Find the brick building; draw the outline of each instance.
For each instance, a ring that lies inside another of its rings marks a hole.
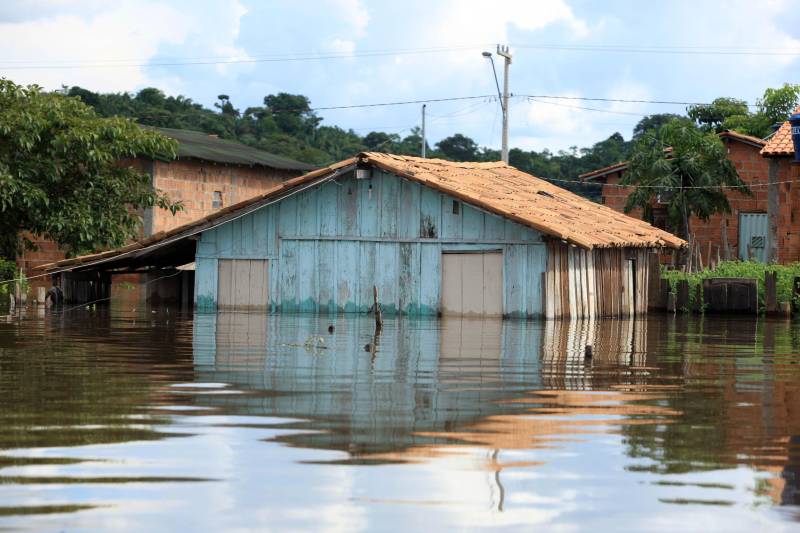
[[[771,253],[782,263],[800,262],[800,191],[800,162],[796,158],[791,136],[791,125],[787,120],[768,140],[766,146],[761,150],[761,154],[769,166],[769,181],[774,184],[769,191],[769,203],[773,208],[770,213],[769,222],[770,235],[774,236],[770,243],[774,243],[774,249]],[[800,106],[793,113],[800,113]]]
[[[159,209],[148,209],[144,214],[142,237],[165,231],[203,217],[226,206],[251,198],[288,179],[312,170],[314,166],[271,154],[233,141],[226,140],[200,132],[161,128],[152,128],[178,142],[178,158],[171,161],[161,161],[146,159],[137,159],[132,164],[151,174],[153,186],[167,193],[172,200],[183,202],[184,210],[174,215],[170,211]],[[34,238],[38,250],[26,251],[18,258],[18,263],[28,274],[39,265],[50,263],[65,258],[64,254],[54,242]],[[49,280],[32,280],[32,286],[49,285]]]
[[[740,177],[751,189],[752,196],[734,191],[728,191],[728,199],[731,209],[730,214],[714,214],[706,222],[695,217],[690,218],[690,231],[701,251],[703,264],[708,264],[710,259],[723,258],[767,261],[769,240],[768,227],[768,190],[770,162],[762,156],[762,150],[766,149],[767,142],[758,138],[726,130],[719,135],[727,150],[729,159],[733,162]],[[602,203],[623,213],[631,189],[618,186],[628,167],[627,161],[616,164],[581,175],[581,180],[602,183]],[[666,205],[658,204],[654,208],[654,225],[667,230]],[[794,260],[785,252],[778,258],[783,262]],[[791,210],[786,204],[786,218],[791,218]],[[788,165],[784,165],[787,169],[782,169],[782,175],[788,172]],[[641,212],[633,212],[633,216],[641,217]],[[788,234],[784,239],[788,243]]]

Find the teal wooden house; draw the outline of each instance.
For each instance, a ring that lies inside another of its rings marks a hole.
[[[54,264],[50,270],[163,268],[194,262],[194,300],[197,310],[256,309],[271,312],[314,313],[366,313],[372,308],[376,291],[384,314],[427,315],[449,314],[518,317],[582,317],[628,315],[646,312],[651,252],[664,246],[680,247],[683,241],[644,222],[628,217],[501,163],[461,163],[375,153],[363,154],[283,183],[268,192],[166,233],[118,250]]]

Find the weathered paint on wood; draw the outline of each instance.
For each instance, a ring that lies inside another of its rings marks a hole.
[[[372,287],[377,285],[383,313],[390,314],[430,315],[439,313],[441,296],[441,255],[446,250],[478,251],[499,250],[503,258],[503,313],[508,316],[530,317],[542,315],[542,274],[545,270],[547,253],[540,233],[471,206],[419,184],[390,174],[374,171],[371,179],[357,179],[350,174],[299,193],[203,233],[197,247],[197,306],[204,310],[217,305],[217,259],[269,259],[269,307],[272,311],[295,312],[367,312],[372,306]]]
[[[648,249],[638,248],[586,250],[551,241],[547,246],[547,270],[545,276],[545,317],[550,318],[566,317],[579,318],[644,315],[648,309],[649,273],[651,263]]]

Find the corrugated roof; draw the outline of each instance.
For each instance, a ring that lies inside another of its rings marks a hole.
[[[366,152],[358,156],[289,180],[255,197],[233,205],[195,221],[118,249],[61,261],[39,267],[49,271],[74,268],[117,259],[122,255],[139,254],[150,248],[175,242],[244,215],[294,192],[335,176],[358,164],[372,166],[411,180],[459,199],[466,203],[529,227],[548,235],[588,249],[619,247],[665,247],[678,248],[686,244],[682,239],[647,223],[586,199],[539,178],[532,176],[502,162],[468,163]]]
[[[794,148],[791,133],[791,125],[787,120],[779,128],[769,139],[766,145],[761,151],[761,155],[766,157],[783,156],[794,156]],[[793,112],[794,115],[800,113],[800,105]]]
[[[178,141],[178,158],[192,158],[228,164],[234,164],[252,166],[264,166],[277,169],[307,171],[314,170],[316,166],[269,153],[234,141],[222,139],[202,132],[167,128],[147,127]]]

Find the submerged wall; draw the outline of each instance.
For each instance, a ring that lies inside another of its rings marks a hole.
[[[269,310],[288,312],[367,312],[373,302],[373,285],[377,287],[384,312],[426,315],[438,314],[441,295],[441,258],[444,251],[497,250],[503,253],[503,309],[505,315],[526,317],[542,315],[542,277],[546,264],[546,250],[540,233],[518,224],[474,208],[419,184],[375,170],[371,179],[356,179],[352,173],[310,189],[203,233],[197,249],[196,272],[196,302],[199,309],[211,309],[217,306],[218,259],[263,259],[268,261]]]

